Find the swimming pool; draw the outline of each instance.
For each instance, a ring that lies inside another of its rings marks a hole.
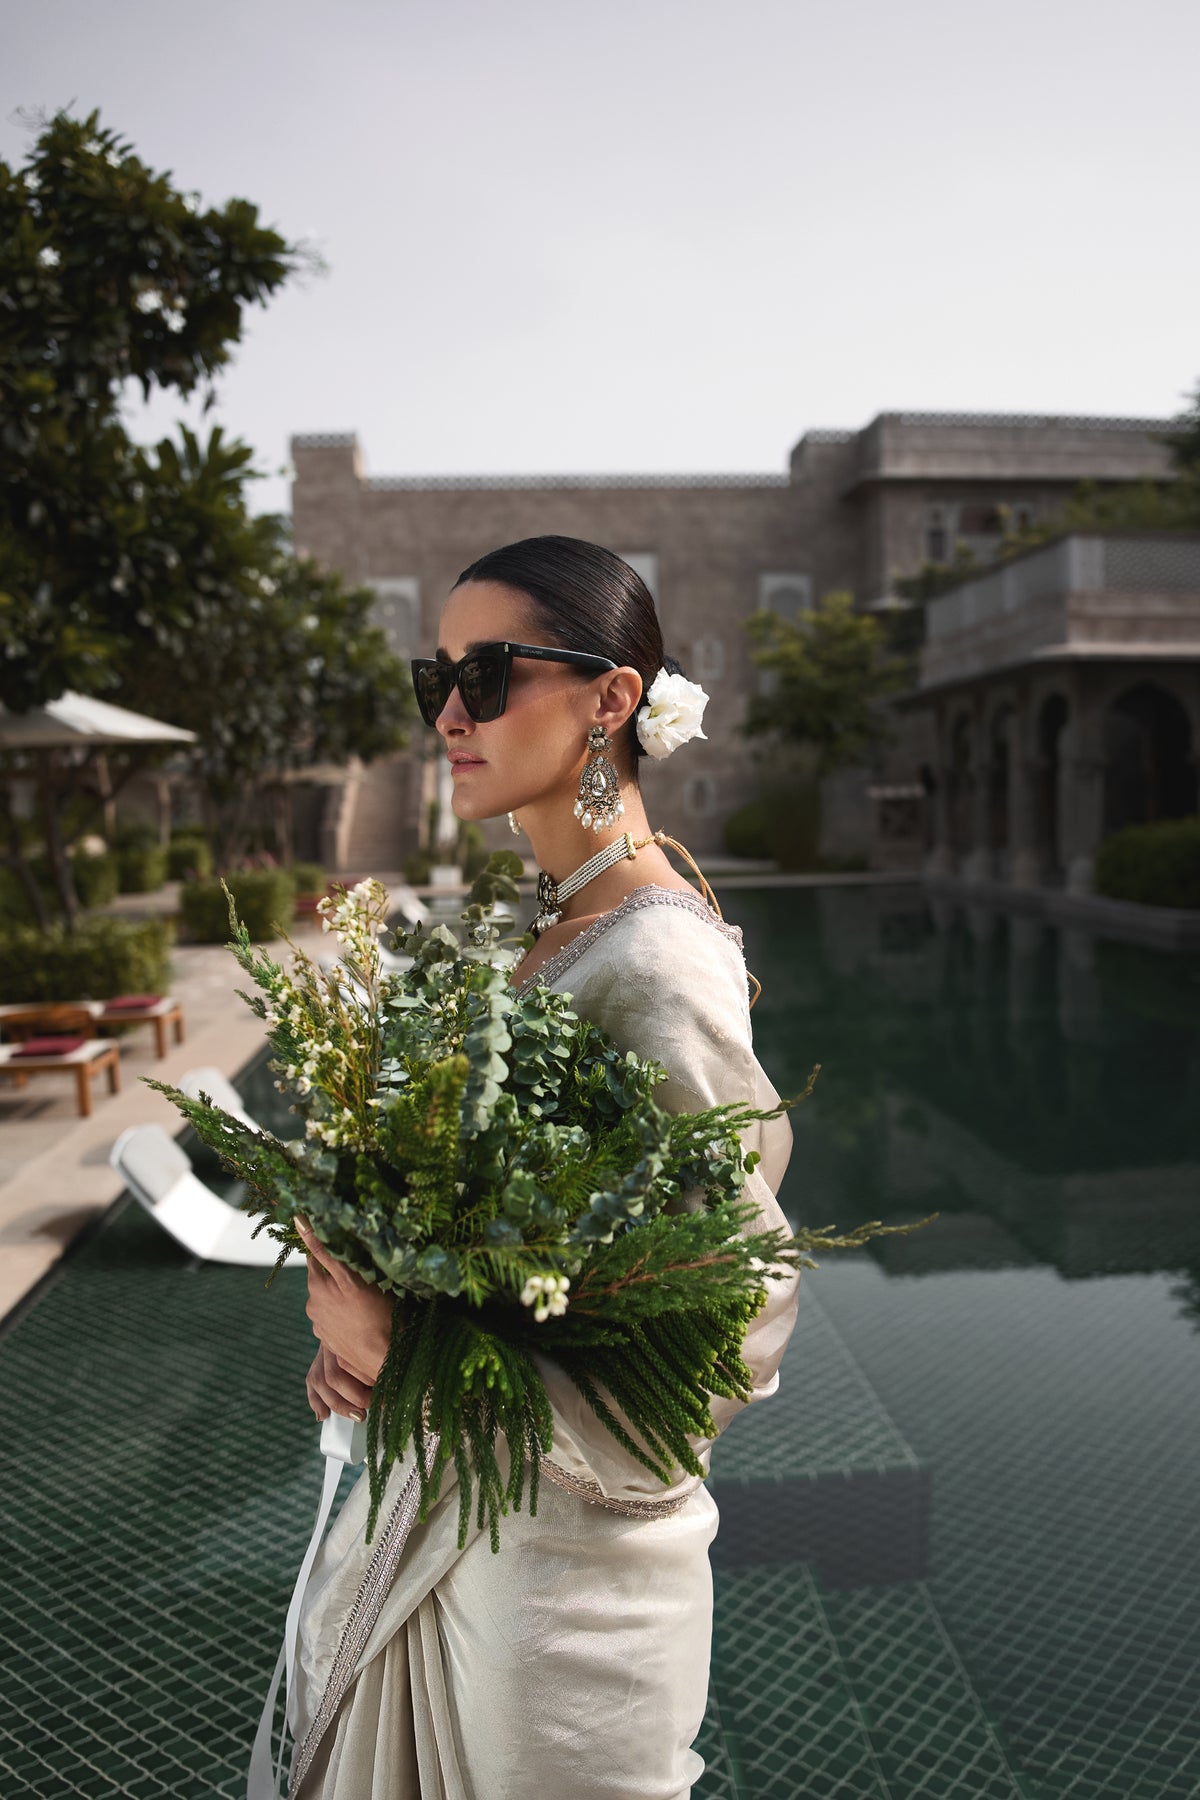
[[[982,908],[932,907],[919,888],[895,887],[722,895],[765,989],[753,1012],[757,1052],[782,1094],[798,1092],[813,1061],[823,1065],[811,1100],[791,1113],[796,1142],[781,1198],[791,1217],[813,1224],[940,1217],[919,1234],[881,1239],[869,1252],[821,1259],[774,1400],[736,1420],[712,1456],[718,1499],[716,1692],[740,1792],[762,1797],[819,1794],[1083,1797],[1196,1796],[1200,1785],[1200,958],[1142,950]]]
[[[932,1227],[850,1256],[829,1254],[805,1280],[800,1319],[776,1397],[738,1417],[714,1451],[716,1615],[711,1704],[700,1746],[709,1765],[695,1800],[792,1800],[812,1796],[1170,1800],[1200,1794],[1200,1529],[1195,1498],[1200,1467],[1200,959],[1141,950],[981,909],[931,905],[918,886],[721,890],[764,991],[752,1012],[757,1053],[781,1094],[797,1093],[820,1061],[814,1096],[791,1113],[796,1145],[780,1199],[793,1218],[817,1224],[941,1215]],[[312,1352],[301,1274],[198,1266],[176,1250],[137,1206],[119,1204],[0,1343],[0,1417],[6,1449],[0,1578],[6,1706],[0,1714],[0,1793],[17,1797],[242,1796],[247,1753],[294,1574],[310,1529],[321,1470],[302,1377]],[[261,1062],[242,1081],[252,1112],[280,1106]]]

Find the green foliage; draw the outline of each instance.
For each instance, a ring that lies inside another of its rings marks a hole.
[[[790,782],[766,784],[762,793],[724,821],[725,846],[731,855],[773,859],[781,870],[814,870],[823,865],[817,853],[821,821],[819,783],[797,771]]]
[[[168,877],[173,880],[202,879],[211,875],[213,864],[212,850],[207,840],[202,834],[188,835],[174,833],[168,848]]]
[[[117,855],[110,851],[97,854],[76,853],[72,860],[72,871],[75,890],[82,907],[91,908],[106,905],[114,899],[120,890],[119,868]]]
[[[486,867],[490,853],[487,849],[482,829],[476,821],[460,821],[457,836],[457,856],[465,882],[471,882]]]
[[[59,922],[44,933],[31,926],[7,925],[0,929],[0,1002],[61,1001],[108,998],[124,992],[167,992],[173,934],[169,921],[160,918],[138,921],[101,917],[83,920],[71,933]]]
[[[405,881],[414,886],[429,885],[433,863],[432,855],[427,850],[417,850],[404,861],[403,870]]]
[[[1200,483],[1200,381],[1190,396],[1191,408],[1180,420],[1177,427],[1162,435],[1162,440],[1169,449],[1173,466],[1180,477]],[[1200,525],[1200,506],[1193,520]]]
[[[119,891],[123,893],[138,893],[155,892],[161,889],[167,877],[168,852],[156,843],[152,845],[136,845],[121,849],[117,854]]]
[[[204,442],[186,428],[150,449],[131,442],[120,412],[128,382],[188,393],[213,381],[240,339],[246,307],[264,302],[294,271],[318,260],[259,223],[256,207],[242,199],[207,208],[147,166],[93,114],[84,121],[60,113],[41,130],[23,167],[0,166],[0,251],[7,304],[0,317],[0,704],[21,712],[72,690],[106,696],[198,733],[190,770],[207,791],[219,861],[233,861],[280,776],[310,763],[373,757],[404,746],[412,695],[407,669],[370,621],[374,596],[293,553],[288,520],[249,515],[252,451],[213,428]],[[143,764],[159,762],[167,751],[149,746],[138,753]]]
[[[44,126],[21,170],[0,163],[0,251],[8,300],[0,330],[0,626],[8,651],[0,676],[0,701],[18,712],[54,698],[68,687],[88,694],[116,686],[119,662],[173,606],[180,590],[173,546],[161,529],[155,465],[131,446],[118,412],[126,382],[188,394],[226,365],[241,334],[244,309],[267,298],[307,258],[258,221],[257,210],[243,199],[204,209],[145,164],[93,114],[81,121],[60,112]]]
[[[848,1241],[817,1234],[755,1233],[741,1192],[758,1153],[743,1154],[738,1132],[753,1120],[777,1117],[805,1094],[765,1112],[730,1103],[693,1114],[668,1113],[653,1097],[667,1071],[614,1043],[542,982],[522,998],[513,992],[499,934],[524,865],[512,852],[498,852],[476,880],[462,917],[462,940],[445,925],[396,934],[408,967],[384,974],[377,944],[388,896],[369,880],[318,907],[343,950],[338,966],[324,971],[294,945],[292,974],[255,949],[227,888],[233,952],[261,993],[243,996],[267,1025],[276,1069],[305,1122],[303,1139],[286,1142],[249,1130],[210,1104],[154,1080],[244,1183],[249,1205],[286,1255],[302,1213],[326,1247],[364,1278],[398,1297],[388,1355],[373,1390],[368,1431],[372,1535],[390,1465],[415,1440],[423,1517],[438,1497],[443,1472],[452,1462],[459,1480],[460,1544],[465,1542],[473,1493],[497,1549],[500,1515],[521,1503],[527,1464],[534,1509],[538,1457],[551,1446],[552,1417],[535,1356],[556,1358],[618,1441],[664,1481],[699,1467],[687,1434],[715,1435],[708,1402],[713,1393],[749,1398],[749,1373],[739,1356],[746,1325],[765,1297],[765,1279],[811,1262],[808,1249]],[[495,1449],[501,1433],[510,1453],[506,1480]]]
[[[1194,816],[1125,827],[1103,839],[1096,856],[1094,875],[1095,892],[1109,897],[1152,905],[1191,909],[1200,907],[1200,819]]]
[[[767,846],[767,816],[765,804],[761,797],[757,797],[725,818],[723,826],[724,847],[730,855],[765,861],[770,855]]]
[[[322,865],[311,862],[297,861],[288,866],[285,871],[292,883],[294,892],[298,898],[324,894],[327,886],[327,873]]]
[[[798,748],[804,752],[808,772],[819,778],[849,763],[863,763],[879,746],[893,741],[895,734],[875,702],[910,683],[911,671],[908,662],[883,655],[884,631],[873,616],[856,612],[849,592],[827,592],[816,609],[788,620],[762,607],[744,623],[753,643],[751,662],[777,676],[773,692],[750,696],[740,732],[747,737],[767,736],[778,746]]]
[[[285,934],[295,915],[295,889],[286,869],[232,870],[222,880],[184,880],[180,890],[180,912],[188,937],[196,942],[226,942],[229,932],[229,921],[225,882],[233,895],[253,941],[268,941]]]

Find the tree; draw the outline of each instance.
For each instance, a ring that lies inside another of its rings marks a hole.
[[[227,864],[241,848],[257,805],[288,774],[317,762],[344,762],[355,754],[367,760],[405,746],[413,699],[408,666],[390,651],[384,633],[369,621],[374,595],[293,554],[289,520],[273,515],[249,516],[243,490],[249,475],[245,445],[225,443],[217,427],[205,447],[186,429],[179,449],[168,440],[158,446],[155,472],[162,529],[178,553],[173,582],[182,592],[165,596],[167,614],[188,620],[124,659],[124,694],[130,704],[198,733],[197,746],[181,753],[201,785],[218,862]]]
[[[129,439],[118,412],[127,382],[136,380],[146,397],[156,386],[186,395],[214,377],[239,342],[244,308],[265,301],[309,256],[258,222],[257,210],[244,199],[206,209],[145,166],[93,113],[83,122],[59,113],[40,131],[26,165],[17,172],[0,162],[0,542],[0,628],[6,647],[0,670],[0,703],[20,712],[65,692],[103,693],[119,686],[119,660],[131,647],[184,620],[166,616],[160,597],[177,553],[162,531],[144,458]]]
[[[777,677],[769,692],[750,697],[740,731],[747,737],[768,736],[777,746],[795,748],[813,776],[820,778],[849,763],[864,763],[877,748],[894,740],[895,734],[876,702],[910,684],[912,671],[907,659],[884,655],[884,630],[874,616],[855,611],[851,592],[838,590],[827,593],[816,608],[788,621],[768,609],[758,609],[744,624],[755,645],[750,661]]]
[[[188,431],[149,450],[130,441],[119,411],[129,381],[186,395],[208,383],[206,410],[214,403],[213,381],[240,339],[244,309],[265,300],[298,269],[321,267],[315,256],[259,223],[257,209],[243,198],[209,209],[143,164],[93,113],[83,122],[59,113],[41,128],[26,164],[15,172],[0,161],[0,678],[0,705],[21,713],[71,690],[121,700],[202,732],[197,771],[211,784],[216,829],[228,853],[236,846],[251,796],[283,772],[322,758],[375,755],[406,742],[402,721],[412,702],[401,666],[367,622],[370,595],[291,557],[285,521],[251,519],[245,500],[252,452],[213,430],[205,447]],[[44,835],[63,911],[75,913],[63,827],[78,796],[80,773],[61,760],[41,786]],[[9,865],[34,889],[9,793]]]

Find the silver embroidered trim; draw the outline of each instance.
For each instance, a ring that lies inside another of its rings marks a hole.
[[[383,1529],[346,1620],[322,1698],[310,1728],[293,1761],[289,1776],[286,1800],[295,1800],[327,1729],[332,1722],[351,1683],[358,1660],[390,1590],[419,1509],[420,1491],[418,1472],[415,1467],[404,1484]],[[427,1440],[425,1461],[427,1474],[431,1469],[440,1439],[435,1432]]]
[[[572,1475],[544,1455],[540,1460],[540,1468],[553,1484],[592,1503],[631,1517],[656,1517],[674,1513],[685,1504],[693,1490],[689,1490],[679,1495],[659,1500],[649,1499],[622,1499],[606,1495],[596,1481],[588,1477]]]
[[[730,939],[739,949],[743,949],[743,934],[741,928],[719,917],[711,906],[700,895],[653,884],[646,884],[627,895],[611,909],[602,915],[526,977],[514,984],[513,992],[518,997],[539,979],[549,982],[571,966],[600,935],[627,912],[637,910],[643,906],[662,902],[679,905],[705,919]]]

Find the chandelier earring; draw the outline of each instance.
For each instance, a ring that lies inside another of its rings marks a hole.
[[[588,732],[588,760],[581,772],[578,795],[573,806],[574,815],[585,829],[598,833],[602,825],[611,826],[625,811],[620,795],[618,772],[608,753],[611,740],[607,729],[601,724],[594,724]]]

